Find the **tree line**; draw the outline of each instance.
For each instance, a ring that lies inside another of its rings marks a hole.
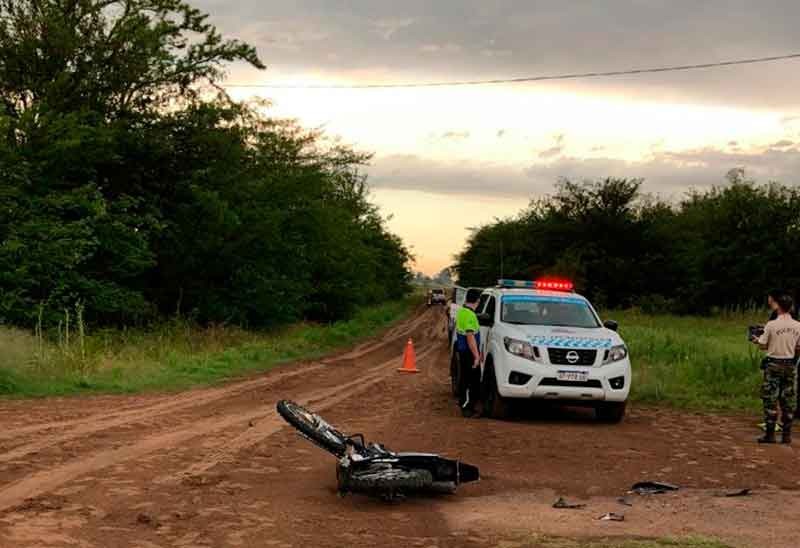
[[[705,313],[716,308],[748,307],[763,304],[767,290],[780,287],[796,293],[800,288],[800,190],[776,183],[760,184],[748,179],[741,168],[730,171],[724,184],[703,190],[692,190],[676,203],[642,193],[642,179],[611,178],[587,182],[561,181],[554,195],[535,200],[516,216],[474,229],[454,267],[462,285],[484,286],[496,283],[502,267],[504,277],[529,279],[544,275],[557,275],[572,278],[578,289],[603,307],[641,307],[654,312]]]
[[[267,104],[234,102],[218,85],[226,62],[264,68],[253,47],[221,36],[206,15],[181,0],[0,0],[0,322],[30,326],[42,314],[44,323],[55,323],[65,310],[79,302],[88,321],[104,325],[143,323],[177,313],[205,322],[228,322],[251,326],[267,326],[301,319],[332,320],[347,317],[360,305],[398,298],[408,290],[410,253],[399,238],[388,231],[376,207],[370,203],[363,168],[369,157],[289,121],[266,117]]]

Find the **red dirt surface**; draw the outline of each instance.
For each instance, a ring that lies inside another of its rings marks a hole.
[[[757,446],[754,417],[700,415],[653,408],[633,408],[622,425],[597,424],[589,411],[564,409],[533,412],[510,422],[462,419],[450,394],[442,309],[425,310],[354,350],[316,362],[293,364],[247,380],[184,394],[4,402],[0,403],[0,547],[262,547],[417,546],[422,547],[535,546],[535,535],[582,537],[656,537],[698,534],[720,538],[736,546],[796,546],[800,477],[796,448]],[[396,450],[434,451],[481,466],[482,482],[463,486],[455,496],[410,499],[390,504],[359,496],[337,498],[334,459],[295,434],[275,413],[275,403],[287,397],[316,410],[344,431],[359,432]],[[674,494],[631,498],[632,508],[617,501],[635,482],[646,479],[668,481],[684,488]],[[397,374],[408,337],[415,341],[420,375]],[[559,495],[588,505],[583,510],[556,510],[550,507]],[[624,523],[601,522],[595,518],[610,511],[626,514]],[[744,487],[755,490],[751,497],[730,498],[719,496]]]

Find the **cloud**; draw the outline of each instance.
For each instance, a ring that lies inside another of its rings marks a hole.
[[[564,150],[564,140],[565,136],[563,134],[559,134],[554,137],[555,145],[539,153],[538,156],[541,159],[551,159],[555,157],[560,156]]]
[[[462,48],[459,44],[447,43],[445,44],[426,44],[420,47],[420,51],[431,54],[434,53],[443,53],[450,54],[462,52]]]
[[[470,162],[447,163],[434,161],[411,155],[377,157],[369,171],[371,184],[377,188],[420,190],[432,193],[505,197],[518,197],[525,200],[552,192],[557,181],[562,178],[574,180],[594,180],[607,177],[644,178],[645,190],[669,198],[678,198],[691,189],[724,184],[726,173],[733,168],[743,167],[748,175],[762,182],[776,181],[786,184],[795,184],[795,174],[800,173],[800,148],[772,148],[747,153],[707,148],[680,152],[661,152],[646,160],[633,162],[612,158],[585,158],[563,157],[547,162],[537,162],[524,169],[489,163]]]
[[[375,30],[384,40],[391,40],[394,35],[400,30],[411,26],[414,22],[414,18],[404,18],[400,19],[396,18],[388,18],[372,22]]]
[[[465,139],[470,137],[470,131],[447,131],[441,135],[441,139]]]
[[[297,0],[291,3],[274,0],[194,0],[199,8],[210,12],[224,34],[254,42],[267,63],[277,71],[285,70],[334,77],[388,70],[394,80],[440,80],[528,76],[660,66],[774,55],[797,50],[797,22],[800,18],[800,1],[753,2],[748,0],[704,0],[700,9],[696,0],[587,2],[565,2],[561,0],[510,0],[502,2],[479,0],[406,0],[354,0],[346,3],[327,0]],[[800,60],[732,67],[706,70],[536,84],[553,89],[592,93],[610,93],[659,101],[683,101],[750,106],[765,109],[785,109],[793,120],[800,105]],[[275,37],[286,28],[297,35],[304,30],[327,37],[322,41]],[[419,55],[425,49],[449,55]],[[270,40],[292,46],[278,50]],[[335,61],[325,59],[331,52],[337,55]]]
[[[370,183],[374,188],[408,190],[420,190],[438,194],[514,196],[526,196],[547,192],[552,182],[537,186],[536,182],[527,176],[524,170],[495,164],[481,163],[445,163],[433,161],[414,155],[394,155],[377,158],[369,169]]]
[[[493,58],[497,58],[510,57],[514,54],[512,50],[508,49],[499,49],[487,48],[480,51],[480,55],[484,57]]]

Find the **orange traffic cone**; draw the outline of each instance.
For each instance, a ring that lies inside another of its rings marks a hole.
[[[416,357],[412,339],[409,339],[404,352],[403,361],[403,367],[397,371],[407,373],[418,373],[419,371],[416,366]]]

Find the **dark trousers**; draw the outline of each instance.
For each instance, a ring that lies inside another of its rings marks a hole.
[[[798,404],[796,389],[797,389],[797,368],[792,364],[773,363],[769,363],[764,373],[764,381],[762,387],[762,397],[765,415],[765,421],[768,426],[775,425],[778,421],[779,414],[778,410],[780,406],[783,426],[790,428],[793,420],[795,411]]]
[[[481,398],[481,371],[480,367],[473,367],[475,362],[472,352],[468,351],[459,351],[460,383],[459,403],[463,409],[474,411],[475,405]]]

